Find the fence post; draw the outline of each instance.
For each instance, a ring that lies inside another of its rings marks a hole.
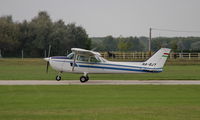
[[[172,54],[174,53],[170,53],[169,56],[170,59],[172,59]]]
[[[106,52],[104,52],[104,58],[106,58]]]
[[[180,52],[179,54],[179,58],[182,58],[182,56]]]
[[[188,57],[189,55],[189,60],[191,60],[191,53],[189,53],[189,54]]]
[[[142,51],[142,59],[144,59],[144,53]]]
[[[149,58],[148,54],[149,53],[145,52],[145,59]]]

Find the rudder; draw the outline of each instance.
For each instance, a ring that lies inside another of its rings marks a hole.
[[[172,49],[166,48],[162,48],[159,50],[152,56],[146,61],[144,63],[150,64],[154,65],[151,67],[158,68],[163,68],[164,65],[168,57],[171,50]]]

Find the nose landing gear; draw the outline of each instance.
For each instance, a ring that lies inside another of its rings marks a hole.
[[[58,81],[60,81],[61,80],[61,76],[58,76],[57,74],[56,79]]]
[[[62,79],[61,76],[62,72],[59,72],[57,76],[56,75],[56,80],[59,81]]]

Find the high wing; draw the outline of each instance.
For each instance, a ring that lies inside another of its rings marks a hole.
[[[79,48],[71,48],[71,51],[75,53],[75,54],[79,54],[90,55],[90,56],[94,55],[95,57],[95,55],[100,56],[102,55],[98,52],[96,52],[92,51]]]

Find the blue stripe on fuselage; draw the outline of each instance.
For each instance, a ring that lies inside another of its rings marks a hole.
[[[120,70],[127,71],[131,71],[146,72],[151,72],[155,73],[162,72],[162,70],[157,71],[147,70],[150,69],[162,69],[160,68],[153,68],[141,67],[135,66],[121,65],[110,64],[98,63],[97,64],[95,63],[78,62],[75,63],[84,63],[82,64],[78,64],[79,67],[95,68],[104,69]],[[126,67],[130,67],[128,68],[118,68],[114,67],[102,66],[95,66],[95,64],[98,65],[104,65],[117,66]],[[61,62],[67,62],[69,63],[74,61],[66,61],[54,60],[52,61]],[[142,68],[145,70],[133,69],[129,69],[132,68]],[[84,64],[90,64],[88,65],[82,65]]]
[[[79,67],[93,68],[107,69],[118,70],[127,71],[131,71],[144,72],[148,72],[153,73],[151,72],[156,73],[162,72],[162,70],[160,71],[156,71],[144,70],[134,69],[122,68],[108,67],[102,66],[98,66],[84,65],[79,65]]]
[[[131,67],[140,68],[147,68],[145,67],[132,66],[124,65],[118,65],[114,64],[100,63],[94,63],[82,62],[78,61],[80,62],[75,62],[78,63],[91,64],[95,64],[106,65],[117,66],[126,67],[130,67],[133,68]],[[55,61],[55,60],[58,62],[72,62],[70,61],[58,61],[60,59],[61,60],[65,59],[68,60],[72,60],[70,59],[65,56],[54,56],[50,58]],[[151,68],[154,69],[163,69],[161,68]],[[131,62],[130,61],[130,63],[131,63]]]
[[[86,62],[82,62],[81,63],[80,61],[75,63],[79,63],[88,64],[95,65],[93,64],[101,65],[105,65],[114,66],[127,67],[134,68],[132,67],[136,68],[140,68],[149,69],[148,67],[141,67],[135,66],[121,65],[112,64],[104,63],[92,63]],[[60,61],[58,58],[57,60],[53,60],[53,61],[60,62],[69,62],[69,63],[74,61]],[[149,68],[152,69],[163,69],[161,68]]]

